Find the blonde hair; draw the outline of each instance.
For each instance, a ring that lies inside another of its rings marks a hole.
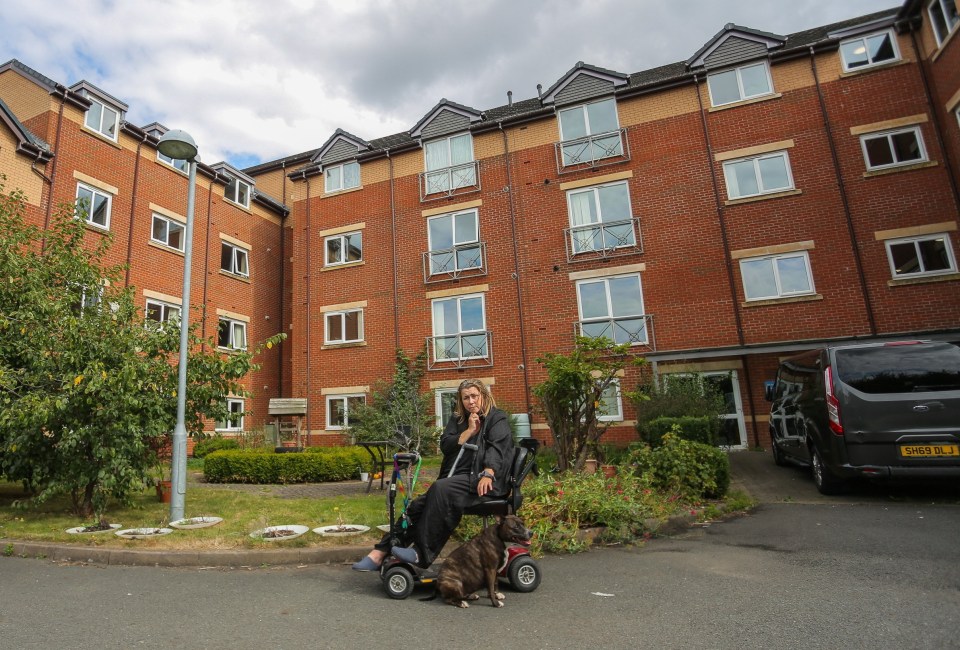
[[[480,379],[467,379],[460,383],[457,390],[457,401],[454,409],[454,413],[457,417],[458,422],[463,422],[466,416],[465,410],[463,406],[462,391],[472,387],[478,389],[482,397],[482,406],[481,411],[483,416],[487,417],[491,409],[496,406],[495,401],[487,386]]]

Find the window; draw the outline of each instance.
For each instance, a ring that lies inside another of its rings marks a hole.
[[[331,192],[359,187],[360,183],[360,173],[359,162],[352,162],[325,168],[324,172],[325,186],[325,192],[329,193]]]
[[[605,337],[617,344],[647,344],[648,337],[640,278],[638,274],[585,280],[576,283],[580,318],[579,329],[582,336],[593,338]]]
[[[881,64],[886,62],[899,60],[900,57],[892,29],[883,32],[860,37],[842,42],[840,48],[844,72]]]
[[[73,313],[79,316],[88,310],[96,310],[101,303],[104,289],[102,285],[94,289],[87,287],[83,287],[80,292],[79,301],[71,306]]]
[[[105,104],[87,95],[87,99],[92,102],[86,113],[85,120],[85,126],[116,142],[119,122],[119,113]]]
[[[919,127],[915,126],[909,128],[861,136],[861,145],[868,170],[884,169],[926,161],[927,157]]]
[[[781,298],[796,295],[810,294],[814,291],[808,256],[804,250],[800,252],[744,259],[740,260],[740,268],[747,301]]]
[[[894,278],[927,276],[956,272],[957,268],[949,238],[945,233],[924,236],[887,240],[885,244],[892,273]]]
[[[424,144],[426,174],[426,194],[448,191],[477,185],[471,134],[462,134]]]
[[[182,252],[184,249],[184,226],[180,223],[157,214],[153,214],[151,240],[158,243]]]
[[[434,345],[434,354],[437,361],[484,358],[488,355],[488,343],[485,322],[485,303],[483,294],[454,297],[434,300],[432,304]]]
[[[751,158],[731,160],[723,163],[723,169],[727,187],[728,198],[732,200],[793,189],[794,186],[787,152],[783,151]]]
[[[158,159],[168,165],[169,165],[182,172],[186,172],[188,163],[186,160],[174,159],[159,152],[157,152]]]
[[[772,84],[767,63],[761,62],[713,74],[707,77],[712,106],[719,106],[757,97],[772,93]]]
[[[88,223],[109,230],[112,196],[102,191],[83,184],[78,184],[77,191],[77,217],[83,219]]]
[[[457,388],[446,388],[444,389],[439,389],[435,391],[435,401],[436,427],[443,428],[453,414],[457,403],[459,392]]]
[[[602,422],[623,421],[621,398],[619,380],[614,380],[606,387],[602,393],[599,406],[597,410],[597,420]]]
[[[634,246],[636,241],[631,212],[628,185],[624,182],[569,191],[567,195],[571,242],[573,253],[611,249],[624,246]]]
[[[594,161],[609,157],[623,155],[623,148],[620,136],[616,104],[613,98],[597,102],[578,106],[558,111],[562,144],[563,166]]]
[[[226,399],[227,416],[225,420],[218,421],[216,425],[216,430],[229,431],[242,431],[244,419],[244,400],[240,399]]]
[[[232,176],[228,175],[229,182],[224,192],[225,198],[248,209],[250,201],[251,185],[244,181],[238,179]]]
[[[246,337],[247,332],[245,322],[224,317],[220,317],[218,325],[218,347],[225,349],[245,350],[247,346]]]
[[[179,321],[181,310],[179,306],[151,299],[146,300],[145,316],[148,321],[152,321],[158,323],[165,323],[171,321]]]
[[[482,252],[479,240],[478,212],[474,209],[462,212],[438,216],[428,219],[428,242],[431,274],[454,273],[468,269],[478,268],[482,267]]]
[[[341,311],[325,313],[325,344],[336,344],[360,342],[364,340],[363,309]]]
[[[955,0],[933,0],[928,7],[928,12],[933,31],[939,47],[943,44],[947,37],[960,21]]]
[[[355,395],[333,395],[327,396],[327,418],[326,429],[344,429],[350,427],[350,419],[351,413],[356,407],[365,403],[365,396],[361,394]]]
[[[222,241],[221,244],[221,270],[234,275],[245,277],[249,277],[248,256],[248,251],[241,247]]]
[[[325,237],[325,246],[326,252],[325,265],[330,266],[362,261],[362,232],[353,232],[349,233]]]

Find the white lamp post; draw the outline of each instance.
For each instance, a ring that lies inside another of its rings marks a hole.
[[[184,511],[186,480],[187,431],[185,423],[189,317],[190,307],[191,272],[196,172],[198,148],[192,137],[182,130],[170,130],[160,138],[157,148],[164,155],[177,160],[186,160],[188,164],[188,194],[185,236],[183,286],[180,319],[180,332],[177,401],[177,418],[172,440],[172,462],[171,479],[172,489],[170,515],[170,522],[185,518]]]

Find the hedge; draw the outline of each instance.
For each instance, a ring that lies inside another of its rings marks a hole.
[[[193,449],[193,454],[194,458],[204,458],[211,453],[216,451],[237,449],[241,448],[239,442],[235,440],[218,437],[203,439],[196,442]]]
[[[370,462],[369,454],[360,447],[318,447],[307,449],[308,453],[278,453],[256,450],[232,450],[216,451],[205,457],[204,474],[207,482],[216,483],[286,484],[295,483],[311,483],[340,481],[358,478],[361,467],[366,468]]]
[[[716,445],[719,440],[719,419],[708,416],[684,416],[676,417],[662,416],[642,424],[642,437],[644,441],[655,447],[660,445],[664,434],[672,432],[678,434],[680,438],[694,442],[710,445]],[[674,429],[675,426],[679,427],[678,431]]]
[[[688,499],[719,498],[726,494],[730,483],[730,467],[728,455],[719,448],[679,438],[676,430],[663,436],[661,446],[654,448],[645,445],[630,452],[635,474],[648,476],[653,486],[668,493],[676,493]]]

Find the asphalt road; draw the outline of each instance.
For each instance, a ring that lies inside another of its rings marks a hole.
[[[43,560],[0,557],[0,648],[123,648],[164,645],[187,648],[369,648],[373,647],[458,648],[805,648],[960,648],[960,545],[960,505],[881,503],[774,503],[762,505],[754,514],[696,529],[680,537],[654,540],[642,547],[600,549],[574,556],[548,556],[541,561],[544,581],[534,594],[507,593],[506,607],[497,610],[482,601],[463,611],[440,601],[420,602],[421,590],[403,602],[387,599],[375,574],[358,574],[343,566],[261,569],[165,569],[142,567],[59,565]]]

